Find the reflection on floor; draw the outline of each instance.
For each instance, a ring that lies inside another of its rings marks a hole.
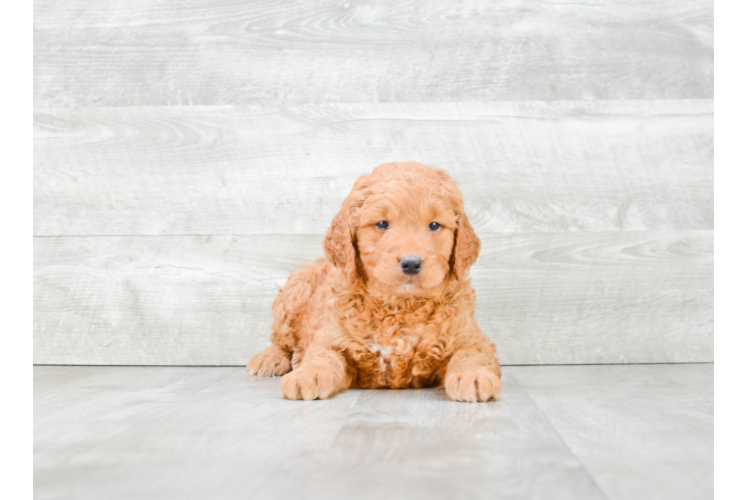
[[[443,390],[352,390],[325,401],[294,402],[281,399],[278,378],[253,378],[237,367],[118,367],[36,366],[34,372],[34,498],[43,499],[217,498],[226,499],[304,498],[469,499],[497,498],[608,499],[712,498],[713,494],[713,364],[674,364],[662,365],[505,366],[501,401],[482,405],[446,401]]]

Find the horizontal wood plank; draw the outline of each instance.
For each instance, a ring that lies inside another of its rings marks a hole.
[[[712,100],[519,103],[346,104],[294,106],[56,109],[35,111],[34,232],[38,235],[281,234],[319,234],[325,231],[357,177],[383,162],[414,160],[445,168],[460,182],[472,224],[481,232],[699,230],[713,228],[713,104]]]
[[[240,365],[269,343],[271,317],[270,304],[291,270],[322,255],[320,235],[257,236],[35,237],[34,326],[34,363],[76,364]],[[483,250],[471,273],[478,298],[476,317],[484,332],[498,345],[499,359],[506,364],[623,363],[713,361],[713,231],[661,231],[653,232],[482,234]]]
[[[412,1],[340,2],[334,0],[294,3],[279,0],[258,2],[212,1],[118,2],[111,0],[75,0],[71,2],[36,2],[34,43],[35,103],[38,107],[202,105],[277,103],[483,101],[598,99],[688,99],[713,97],[713,11],[712,2],[663,0],[641,4],[604,0],[592,2],[496,2],[489,0],[466,3],[438,0],[425,3]]]

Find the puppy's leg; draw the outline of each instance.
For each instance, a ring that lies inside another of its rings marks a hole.
[[[276,345],[272,345],[251,358],[247,366],[247,370],[251,375],[266,376],[274,376],[283,375],[291,370],[291,359],[288,353]]]
[[[445,378],[445,389],[448,397],[454,401],[477,402],[485,402],[492,399],[497,400],[501,389],[501,373],[498,361],[493,351],[496,347],[489,345],[475,346],[459,350],[453,355],[447,366]]]
[[[295,331],[292,325],[294,320],[303,310],[306,303],[314,292],[314,284],[318,281],[320,269],[319,264],[314,266],[306,266],[291,273],[287,282],[275,299],[272,306],[274,320],[272,328],[271,340],[273,345],[252,357],[247,366],[247,371],[253,375],[266,376],[283,375],[292,369],[291,353],[298,348],[298,331]]]
[[[281,381],[281,390],[284,398],[294,400],[304,399],[302,400],[326,399],[338,392],[349,388],[351,384],[351,378],[347,371],[347,361],[341,353],[319,345],[312,345],[307,350],[299,367],[283,377]]]

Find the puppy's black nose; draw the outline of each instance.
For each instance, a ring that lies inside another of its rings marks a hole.
[[[405,274],[412,275],[418,274],[421,270],[422,265],[422,261],[419,257],[411,256],[407,256],[400,259],[400,265],[401,269]]]

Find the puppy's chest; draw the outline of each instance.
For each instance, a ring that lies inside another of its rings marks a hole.
[[[395,388],[422,387],[432,385],[437,382],[439,368],[445,358],[443,350],[438,347],[445,343],[440,341],[434,329],[420,326],[410,327],[395,325],[388,328],[373,328],[361,336],[349,352],[355,362],[357,373],[357,383],[358,387],[375,388],[386,387]]]

